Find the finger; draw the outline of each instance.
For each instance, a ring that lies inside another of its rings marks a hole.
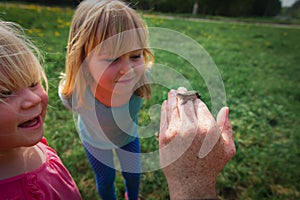
[[[194,105],[194,102],[190,100],[183,104],[178,103],[180,104],[178,104],[179,116],[181,120],[187,120],[185,119],[189,120],[189,122],[195,123],[196,119],[196,113]]]
[[[199,158],[203,158],[209,154],[213,149],[214,147],[218,142],[221,136],[222,135],[220,130],[215,121],[214,119],[212,122],[211,120],[211,124],[206,134],[198,154]]]
[[[197,99],[196,103],[197,111],[198,124],[202,126],[199,128],[209,128],[211,121],[214,120],[214,119],[211,113],[206,105],[201,99]]]
[[[198,119],[198,104],[199,104],[201,100],[198,98],[194,100],[193,103],[194,108],[195,112],[196,119]]]
[[[186,134],[192,134],[190,133],[196,134],[197,130],[197,120],[196,113],[193,101],[187,101],[186,103],[182,104],[179,103],[178,106],[180,122],[180,133],[183,137]]]
[[[229,111],[228,107],[224,107],[222,108],[221,108],[217,116],[217,123],[221,130],[223,130],[224,127],[228,117],[228,113]]]
[[[232,131],[232,127],[229,118],[229,108],[227,107],[222,107],[217,116],[217,123],[222,133],[223,137],[225,141],[230,142],[232,139],[233,141]]]
[[[184,120],[188,119],[189,121],[190,122],[195,123],[196,119],[196,111],[194,106],[193,101],[187,101],[186,103],[182,104],[183,103],[178,103],[179,116],[181,120],[186,119]],[[177,89],[177,93],[183,93],[187,92],[187,89],[184,87],[180,87]]]
[[[165,140],[166,136],[166,132],[168,127],[167,114],[167,101],[164,101],[161,108],[161,112],[160,125],[159,142],[159,146],[162,147],[164,146],[167,141]]]
[[[222,133],[222,137],[225,142],[227,155],[228,155],[230,159],[235,155],[236,151],[236,149],[234,141],[232,131],[232,127],[229,118],[229,108],[227,107],[223,107],[219,112],[217,116],[217,123]]]
[[[167,115],[167,101],[164,101],[161,108],[160,126],[160,134],[165,134],[166,131],[168,126]]]
[[[176,91],[172,89],[173,90],[170,90],[168,94],[167,107],[167,119],[169,123],[171,121],[171,117],[173,114],[173,112],[178,112],[177,108],[177,104]]]
[[[179,93],[183,93],[187,92],[187,89],[184,87],[179,87],[176,92]],[[177,100],[179,104],[183,104],[184,100],[185,99],[177,98]]]
[[[198,154],[199,158],[203,158],[209,154],[217,143],[219,139],[221,136],[221,132],[219,128],[216,123],[216,122],[211,113],[205,104],[199,99],[198,104],[197,110],[198,126],[201,136],[200,140],[203,140],[201,147]]]
[[[168,123],[167,127],[165,131],[165,140],[168,142],[174,138],[177,135],[178,131],[178,126],[180,122],[179,115],[179,113],[177,105],[176,91],[174,90],[170,90],[170,91],[168,94],[168,100],[166,104],[166,119]]]

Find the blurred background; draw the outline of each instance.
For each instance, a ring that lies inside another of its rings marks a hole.
[[[280,200],[295,200],[300,199],[300,147],[300,36],[300,1],[290,0],[153,0],[133,0],[127,2],[139,12],[149,27],[156,27],[170,29],[182,33],[196,41],[208,52],[220,71],[226,90],[226,103],[230,109],[230,116],[237,148],[236,156],[231,160],[218,177],[217,191],[220,199],[261,200],[265,199]],[[64,70],[67,41],[70,25],[75,8],[80,0],[47,0],[9,1],[0,0],[0,19],[17,22],[25,28],[25,32],[41,50],[44,56],[44,65],[49,81],[49,103],[45,125],[45,135],[50,145],[55,149],[74,178],[84,199],[89,200],[99,200],[95,185],[94,175],[87,160],[74,124],[72,113],[63,106],[57,95],[57,88],[60,75]],[[171,67],[189,80],[193,88],[201,93],[201,97],[205,103],[210,104],[210,97],[205,83],[191,64],[181,57],[166,51],[155,49],[155,63]],[[169,199],[166,180],[161,170],[143,173],[140,190],[140,199],[145,200],[164,200]],[[161,104],[166,99],[169,88],[164,88],[154,85],[152,98],[144,102],[139,117],[139,125],[149,125],[149,109],[157,103]],[[150,152],[158,149],[157,141],[153,130],[153,137],[141,138],[141,152]],[[117,171],[116,185],[118,199],[123,199],[125,189],[121,173]],[[172,80],[177,80],[167,75]]]
[[[289,13],[289,15],[294,16],[298,13],[294,10],[300,9],[300,1],[294,0],[242,0],[244,1],[236,0],[183,0],[127,0],[125,1],[133,5],[132,6],[142,10],[169,13],[191,13],[195,15],[208,15],[231,16],[276,16],[281,14],[285,14]],[[24,0],[22,2],[27,2],[46,5],[59,5],[70,6],[75,7],[81,1],[79,0]],[[7,0],[4,2],[19,2],[15,0],[11,1]]]

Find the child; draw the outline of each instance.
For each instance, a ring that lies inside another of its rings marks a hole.
[[[0,128],[0,199],[82,199],[74,181],[54,150],[49,147],[45,138],[43,138],[43,124],[46,113],[48,101],[48,97],[42,85],[43,79],[47,87],[47,80],[43,70],[37,58],[32,52],[38,53],[37,49],[26,39],[19,26],[13,23],[0,21]]]
[[[151,94],[151,89],[146,78],[146,72],[153,60],[153,54],[147,47],[148,36],[145,23],[137,13],[123,2],[116,0],[86,0],[81,2],[76,10],[71,24],[66,61],[66,73],[59,86],[59,96],[66,107],[73,109],[78,116],[76,120],[78,131],[96,179],[97,189],[102,199],[116,199],[114,186],[115,170],[113,152],[117,153],[126,187],[125,198],[138,199],[141,168],[140,157],[140,147],[137,129],[138,113],[142,103],[142,98],[148,98]]]

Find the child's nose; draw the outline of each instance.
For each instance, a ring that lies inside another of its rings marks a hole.
[[[120,73],[121,74],[123,75],[124,74],[130,70],[131,70],[132,66],[132,64],[130,60],[131,59],[125,58],[121,64]]]
[[[23,109],[27,109],[33,107],[37,105],[41,102],[41,97],[36,93],[28,88],[26,88],[22,91],[22,95],[24,95],[22,104],[21,104]]]

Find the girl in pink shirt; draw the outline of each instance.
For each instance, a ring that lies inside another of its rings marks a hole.
[[[45,118],[48,101],[48,96],[44,89],[42,82],[43,80],[48,89],[47,79],[37,57],[33,54],[38,52],[34,45],[27,40],[21,32],[21,27],[13,23],[0,21],[0,200],[4,199],[15,200],[20,199],[49,200],[68,199],[77,200],[82,198],[75,183],[70,174],[63,164],[54,150],[49,147],[43,135],[43,123]]]

